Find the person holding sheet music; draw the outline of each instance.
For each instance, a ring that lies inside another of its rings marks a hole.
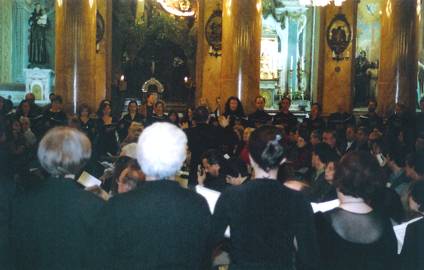
[[[88,250],[89,236],[94,225],[95,218],[103,204],[102,200],[95,195],[83,189],[75,180],[75,176],[80,174],[91,155],[91,144],[88,138],[81,132],[76,129],[65,127],[57,127],[50,130],[43,138],[40,143],[37,154],[40,164],[50,175],[47,179],[32,180],[31,185],[27,185],[25,189],[18,193],[12,204],[11,231],[12,250],[14,254],[13,259],[16,269],[87,269],[86,258],[92,251]]]
[[[118,130],[121,143],[125,138],[126,138],[128,134],[128,130],[131,125],[132,122],[137,122],[143,124],[144,124],[144,116],[138,112],[138,104],[136,100],[132,100],[128,103],[127,110],[127,114],[124,115],[119,122],[119,128]]]
[[[317,213],[316,220],[318,235],[322,265],[321,270],[382,270],[397,269],[397,242],[390,219],[369,205],[375,194],[383,185],[383,179],[379,165],[376,159],[370,153],[353,151],[345,155],[337,165],[333,182],[337,189],[340,206],[324,213]]]
[[[424,269],[424,257],[422,252],[424,251],[424,219],[422,218],[424,215],[424,181],[418,181],[413,184],[410,189],[409,198],[409,205],[411,210],[415,212],[417,216],[421,218],[416,221],[411,223],[407,225],[406,230],[404,242],[401,253],[402,270],[419,270]]]
[[[252,167],[256,178],[242,185],[231,187],[221,194],[216,205],[213,217],[213,243],[217,244],[223,239],[225,230],[229,225],[231,233],[230,269],[294,269],[295,263],[298,269],[317,269],[318,263],[318,252],[313,221],[312,207],[306,201],[301,193],[292,190],[282,185],[276,180],[278,168],[285,155],[282,143],[282,135],[276,127],[268,126],[262,126],[252,133],[249,140],[249,150]],[[293,244],[295,237],[297,245]]]
[[[47,131],[52,128],[58,126],[64,126],[68,124],[67,122],[68,120],[66,113],[64,112],[62,107],[63,103],[61,96],[56,95],[52,100],[51,107],[43,113],[44,125],[45,131]]]
[[[119,146],[117,130],[117,123],[116,119],[112,117],[112,109],[111,104],[109,100],[103,100],[100,104],[99,108],[97,112],[98,119],[97,120],[96,127],[97,133],[95,141],[95,151],[96,156],[100,157],[108,155],[116,155],[119,150]]]
[[[180,169],[186,157],[186,149],[187,137],[181,129],[169,123],[154,123],[143,131],[138,141],[137,158],[142,170],[146,176],[146,180],[140,187],[126,193],[118,195],[110,199],[101,213],[97,222],[97,228],[93,234],[91,255],[92,263],[88,269],[148,269],[199,270],[208,269],[211,254],[210,243],[210,211],[206,200],[201,196],[190,190],[182,188],[175,180],[175,175]]]

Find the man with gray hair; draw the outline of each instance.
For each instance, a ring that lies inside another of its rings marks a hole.
[[[97,229],[94,235],[93,244],[92,264],[91,269],[206,269],[210,259],[209,239],[210,227],[210,212],[206,201],[199,195],[189,190],[181,188],[175,180],[175,175],[182,165],[186,157],[186,149],[187,137],[181,129],[169,123],[155,123],[144,130],[139,138],[137,148],[137,159],[142,170],[146,176],[146,181],[139,188],[112,198],[103,210],[97,223]]]
[[[88,250],[89,236],[94,225],[95,218],[103,204],[102,200],[93,194],[82,189],[75,180],[75,176],[80,174],[91,155],[91,144],[88,138],[81,132],[75,129],[67,127],[58,127],[50,130],[40,142],[37,154],[42,167],[49,173],[50,177],[41,180],[31,179],[31,185],[26,187],[24,191],[16,197],[12,204],[11,241],[15,255],[14,261],[16,269],[86,269],[86,257],[90,251]]]

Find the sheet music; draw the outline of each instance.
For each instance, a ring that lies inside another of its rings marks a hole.
[[[323,213],[338,207],[340,204],[339,198],[334,200],[320,203],[313,203],[312,201],[311,205],[314,213],[320,212],[324,212]]]
[[[81,175],[77,181],[79,183],[85,187],[85,188],[89,188],[97,186],[100,186],[102,183],[102,181],[96,178],[85,171],[81,174]]]
[[[393,228],[397,239],[398,245],[398,254],[400,254],[404,243],[406,231],[408,225],[417,221],[423,218],[424,217],[419,217],[395,226],[393,226]]]

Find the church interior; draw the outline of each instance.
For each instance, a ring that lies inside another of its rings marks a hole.
[[[0,269],[149,269],[192,270],[424,270],[424,0],[0,0]]]

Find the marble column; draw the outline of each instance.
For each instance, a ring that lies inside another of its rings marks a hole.
[[[341,7],[337,7],[332,4],[325,7],[321,12],[321,16],[320,45],[319,43],[320,52],[318,70],[318,88],[317,101],[322,104],[322,110],[324,115],[328,115],[336,111],[339,104],[348,112],[352,110],[353,100],[353,86],[354,68],[356,49],[356,30],[357,10],[358,4],[357,0],[346,0]],[[333,52],[328,45],[326,36],[328,27],[329,27],[333,18],[340,14],[344,14],[351,28],[352,34],[352,40],[346,49],[343,53],[343,59],[338,61],[333,58]]]
[[[217,0],[199,0],[197,15],[198,30],[197,30],[196,63],[196,91],[195,96],[197,105],[199,104],[201,99],[206,102],[211,110],[214,110],[216,106],[216,98],[222,94],[220,93],[221,63],[222,57],[209,55],[209,45],[205,37],[205,25],[215,9],[217,9],[221,1]]]
[[[415,110],[416,104],[417,73],[418,25],[418,20],[419,10],[417,10],[417,0],[384,0],[382,4],[382,9],[383,13],[381,17],[381,50],[377,100],[379,112],[385,115],[390,114],[394,109],[395,103],[402,103],[410,111]]]
[[[12,60],[12,1],[8,0],[0,0],[1,11],[0,12],[0,83],[10,83],[12,78],[11,74]]]
[[[255,98],[259,93],[260,67],[260,50],[262,17],[262,13],[261,0],[223,0],[223,18],[222,53],[221,76],[221,99],[224,103],[229,96],[236,96],[240,98],[247,112],[253,111]]]
[[[56,80],[55,93],[62,96],[66,111],[75,113],[78,107],[82,103],[86,103],[93,109],[97,107],[96,93],[96,0],[56,0],[56,51],[55,63]]]

